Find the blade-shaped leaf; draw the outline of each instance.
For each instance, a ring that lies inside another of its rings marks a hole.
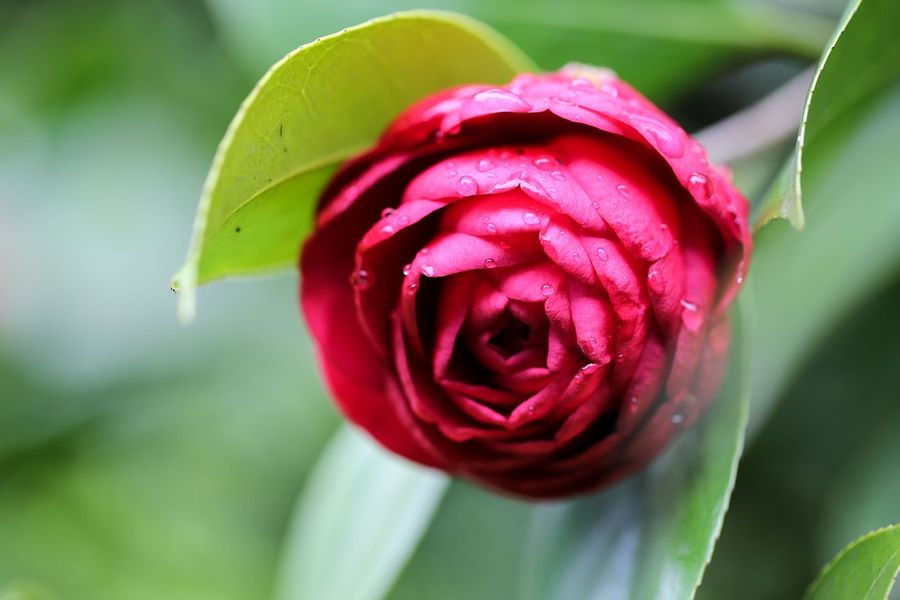
[[[845,548],[823,571],[804,596],[805,600],[886,600],[896,577],[900,571],[900,525],[894,525],[870,533],[858,539]]]
[[[874,95],[896,80],[900,72],[900,41],[895,26],[900,22],[900,4],[892,0],[854,0],[849,6],[815,72],[805,106],[794,153],[762,205],[757,220],[758,228],[775,218],[786,218],[799,230],[805,225],[802,201],[803,168],[806,161],[805,150],[842,114],[856,110]]]
[[[310,226],[316,196],[339,163],[372,143],[391,119],[413,102],[439,89],[470,82],[505,82],[517,72],[533,68],[525,56],[501,36],[478,22],[452,13],[418,11],[379,18],[300,47],[271,68],[244,101],[219,146],[203,190],[187,261],[175,277],[173,287],[182,293],[180,307],[183,318],[193,314],[195,285],[218,278],[267,272],[296,264],[301,240]]]
[[[723,391],[705,419],[694,429],[685,433],[671,449],[648,470],[610,490],[582,499],[535,507],[533,519],[533,535],[528,546],[530,554],[523,571],[524,587],[522,597],[530,600],[655,599],[686,599],[692,597],[699,583],[722,525],[742,448],[747,412],[747,351],[742,347],[747,340],[736,336],[728,381]],[[745,334],[749,328],[743,327],[740,333]]]
[[[855,4],[850,18],[820,72],[811,96],[801,161],[807,225],[801,235],[777,221],[758,233],[751,279],[759,312],[757,341],[752,362],[753,401],[750,422],[751,433],[762,422],[798,364],[843,313],[873,291],[895,269],[900,259],[900,204],[895,199],[900,180],[896,156],[900,122],[900,36],[896,36],[896,23],[900,22],[900,4],[893,0],[868,0]]]
[[[406,562],[426,529],[449,482],[446,477],[388,454],[352,428],[346,427],[337,433],[317,465],[307,484],[297,507],[281,566],[278,599],[283,600],[377,600],[383,597]]]

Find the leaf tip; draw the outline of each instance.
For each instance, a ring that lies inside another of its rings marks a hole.
[[[176,313],[179,322],[184,325],[188,325],[192,323],[196,317],[196,306],[197,268],[194,260],[190,260],[173,276],[170,288],[177,296]]]

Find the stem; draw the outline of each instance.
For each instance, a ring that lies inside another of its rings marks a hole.
[[[694,134],[697,139],[706,147],[712,159],[717,162],[731,163],[756,154],[777,144],[788,140],[797,133],[814,70],[810,67],[756,103]]]

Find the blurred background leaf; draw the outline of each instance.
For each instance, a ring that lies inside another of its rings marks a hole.
[[[450,479],[443,474],[408,462],[387,452],[365,434],[346,425],[339,430],[325,450],[309,480],[294,515],[281,566],[277,598],[284,600],[378,600],[384,596],[416,547],[445,491]]]
[[[573,60],[609,67],[653,97],[683,91],[702,80],[711,69],[719,69],[741,57],[778,50],[816,59],[833,27],[832,15],[842,9],[837,2],[816,2],[812,11],[799,11],[790,4],[755,0],[738,1],[724,0],[603,0],[587,3],[576,0],[542,1],[495,0],[487,3],[477,0],[399,0],[384,2],[353,0],[342,3],[299,3],[288,0],[266,0],[252,5],[238,0],[207,0],[233,51],[248,68],[259,71],[296,46],[297,36],[311,39],[390,11],[420,8],[438,8],[462,12],[491,24],[516,42],[545,69],[555,69]],[[666,56],[664,69],[654,57]]]
[[[894,27],[900,20],[900,5],[894,0],[868,0],[854,5],[849,23],[838,38],[815,83],[809,99],[806,130],[801,139],[801,166],[807,227],[799,235],[778,221],[758,233],[752,280],[758,302],[760,334],[753,362],[753,409],[751,413],[751,431],[760,425],[786,382],[810,348],[843,315],[893,273],[900,259],[900,238],[895,233],[900,223],[900,204],[895,199],[900,180],[895,164],[896,141],[900,135],[900,40]],[[786,202],[799,202],[799,178],[785,190]],[[795,293],[796,289],[815,291],[808,296]]]
[[[711,600],[727,597],[736,600],[767,598],[798,598],[824,565],[850,540],[887,523],[900,522],[897,442],[900,438],[900,381],[895,377],[900,360],[900,323],[895,312],[900,300],[900,271],[894,270],[892,282],[842,320],[838,328],[818,341],[815,353],[794,376],[775,412],[745,453],[722,536],[698,597]],[[748,572],[765,572],[765,576],[747,577]]]

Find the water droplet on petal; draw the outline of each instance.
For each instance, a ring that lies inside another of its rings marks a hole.
[[[541,288],[541,292],[542,296],[547,297],[548,297],[553,294],[554,290],[553,286],[549,284],[543,284]]]
[[[382,218],[386,218],[391,215],[394,211],[396,209],[389,207],[382,209],[381,216]]]
[[[613,97],[618,97],[618,89],[613,85],[609,83],[604,83],[599,87],[600,91],[604,93]]]
[[[486,226],[486,230],[490,233],[493,234],[497,233],[498,229],[496,225],[492,223],[488,223]]]
[[[462,196],[470,196],[476,194],[478,191],[478,185],[474,178],[470,176],[463,176],[456,182],[455,189]]]
[[[414,293],[417,289],[418,286],[416,282],[412,282],[406,288],[408,293]]]
[[[680,303],[684,309],[690,311],[694,312],[698,310],[698,306],[696,303],[689,301],[685,299],[681,299]]]
[[[422,268],[422,272],[425,276],[429,277],[433,277],[435,272],[433,265],[423,265]]]
[[[596,363],[589,363],[581,367],[580,371],[586,375],[590,375],[596,372],[599,367]]]
[[[630,195],[630,191],[628,187],[624,184],[617,184],[616,189],[620,195],[624,198],[628,198]]]
[[[408,263],[404,265],[402,269],[402,273],[404,276],[408,276],[411,271],[412,264]]]
[[[659,272],[655,267],[651,267],[648,273],[647,278],[648,284],[652,292],[661,296],[665,289],[665,283]]]
[[[688,183],[689,191],[694,195],[704,200],[705,200],[711,197],[713,193],[713,184],[706,175],[698,172],[695,172],[690,175]]]
[[[683,415],[679,413],[674,413],[671,417],[671,422],[674,424],[681,424],[684,420],[684,415]]]
[[[596,252],[598,256],[599,259],[604,262],[608,260],[608,253],[604,248],[600,247],[598,247]]]
[[[682,322],[687,329],[692,332],[696,332],[700,330],[703,324],[704,318],[703,314],[697,311],[697,307],[695,304],[693,309],[686,308],[684,300],[681,305],[685,307],[685,309],[682,313]]]
[[[523,216],[523,220],[525,224],[530,225],[535,225],[540,224],[540,218],[535,214],[531,212],[526,212]]]
[[[490,89],[478,93],[473,96],[471,101],[475,104],[480,105],[485,112],[526,112],[531,109],[531,105],[519,96],[509,91],[501,89]]]
[[[538,157],[534,160],[534,164],[538,169],[548,171],[553,169],[558,166],[558,162],[555,158],[545,155]]]
[[[632,121],[645,137],[649,137],[660,152],[672,158],[677,158],[683,155],[684,151],[684,146],[682,141],[672,129],[663,123],[647,117],[632,117]]]
[[[631,413],[636,413],[638,409],[639,401],[637,397],[629,397],[627,409]]]
[[[492,269],[496,267],[497,265],[496,261],[493,259],[489,258],[484,261],[484,267],[488,269]]]
[[[738,285],[744,284],[743,283],[744,281],[744,277],[740,275],[738,275],[735,280]]]
[[[595,211],[599,209],[600,207],[600,203],[597,201],[592,201],[591,204],[592,207]]]
[[[355,288],[363,290],[369,288],[373,283],[371,275],[364,269],[360,269],[353,272],[350,277],[350,283]]]
[[[569,85],[573,88],[580,89],[592,89],[594,86],[592,82],[588,79],[584,78],[576,78],[571,81]]]
[[[393,225],[389,223],[389,224],[384,225],[381,229],[382,232],[386,234],[391,234],[395,232],[395,229]]]
[[[484,158],[478,161],[476,169],[480,172],[484,172],[488,171],[492,169],[496,166],[493,160],[489,158]]]
[[[550,173],[552,178],[558,181],[562,181],[565,180],[565,176],[561,171],[555,170]]]
[[[409,216],[407,215],[400,215],[397,220],[397,222],[398,226],[403,227],[404,227],[409,224],[410,220]]]

